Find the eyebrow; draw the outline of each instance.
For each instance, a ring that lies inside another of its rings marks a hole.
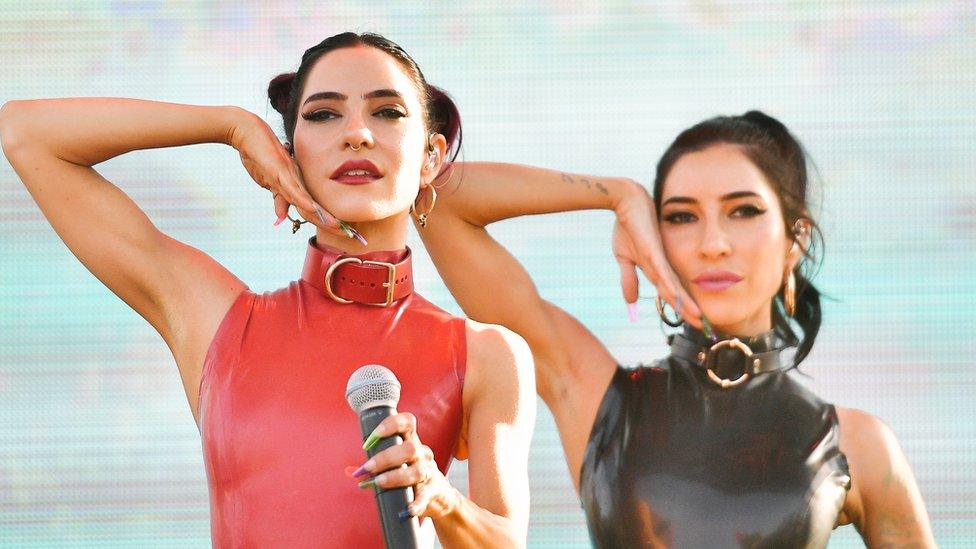
[[[761,198],[757,193],[750,191],[736,191],[725,195],[720,198],[721,201],[728,201],[741,198],[752,197]],[[670,197],[662,203],[662,206],[672,203],[677,203],[696,204],[698,201],[692,197],[678,196]]]
[[[347,95],[338,92],[330,91],[318,92],[311,95],[304,101],[303,105],[316,100],[335,100],[344,101],[348,99]],[[397,91],[393,89],[379,89],[362,95],[363,99],[368,99],[388,97],[398,98],[402,99],[402,95]]]

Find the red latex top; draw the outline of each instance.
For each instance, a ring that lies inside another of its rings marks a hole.
[[[366,459],[357,415],[349,407],[343,394],[350,374],[364,364],[380,364],[392,370],[403,386],[398,410],[416,414],[420,439],[433,450],[438,466],[445,475],[457,449],[462,420],[461,396],[466,356],[465,323],[413,293],[386,308],[335,302],[306,280],[321,280],[339,251],[319,248],[311,241],[302,279],[276,291],[259,295],[246,290],[236,299],[218,329],[206,358],[200,392],[200,419],[205,464],[209,482],[213,547],[383,547],[382,533],[372,490],[360,490],[345,468],[362,464]],[[371,252],[356,257],[397,263],[406,252]]]

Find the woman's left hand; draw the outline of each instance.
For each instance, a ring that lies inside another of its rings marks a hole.
[[[372,480],[378,488],[386,489],[411,486],[414,490],[414,499],[406,511],[412,516],[436,519],[445,516],[458,506],[461,495],[449,482],[437,467],[432,450],[421,442],[416,430],[416,417],[408,411],[387,417],[372,433],[382,439],[399,434],[404,442],[376,454],[363,465],[361,478],[365,475],[375,475]]]

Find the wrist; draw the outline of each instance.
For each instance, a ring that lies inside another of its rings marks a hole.
[[[217,107],[220,111],[221,126],[225,129],[223,133],[223,137],[222,142],[240,151],[242,145],[248,128],[261,119],[253,113],[237,106],[225,106],[223,107]]]
[[[641,200],[646,200],[650,195],[643,186],[635,180],[627,178],[615,178],[609,188],[609,195],[611,203],[610,209],[619,214],[629,201],[636,199]]]

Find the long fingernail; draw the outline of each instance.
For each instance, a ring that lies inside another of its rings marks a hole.
[[[378,443],[383,438],[378,435],[375,429],[367,438],[363,444],[362,448],[366,451],[372,450]]]
[[[705,335],[713,341],[713,342],[717,340],[717,338],[713,330],[711,325],[707,319],[704,315],[701,317]]]
[[[286,218],[288,216],[284,215],[282,215],[274,222],[274,226],[276,227],[280,225]]]
[[[409,506],[397,514],[400,522],[405,522],[414,516],[412,511]]]
[[[358,483],[358,487],[361,489],[374,488],[376,487],[376,482],[375,478],[366,480],[363,481]]]
[[[367,242],[365,238],[357,231],[347,224],[346,222],[339,220],[339,226],[346,234],[350,238],[355,239],[363,245],[364,247],[367,246]]]
[[[680,295],[676,297],[675,305],[676,307],[675,311],[680,315],[681,314],[682,306],[682,299]]]
[[[369,467],[372,463],[368,462],[361,466],[352,473],[352,476],[357,477],[361,477],[365,476],[369,474]]]
[[[629,319],[631,323],[636,323],[638,320],[638,307],[636,302],[627,304],[628,314]]]
[[[328,223],[321,209],[317,206],[316,205],[315,210],[315,211],[318,217],[322,223],[324,225],[328,225]]]

